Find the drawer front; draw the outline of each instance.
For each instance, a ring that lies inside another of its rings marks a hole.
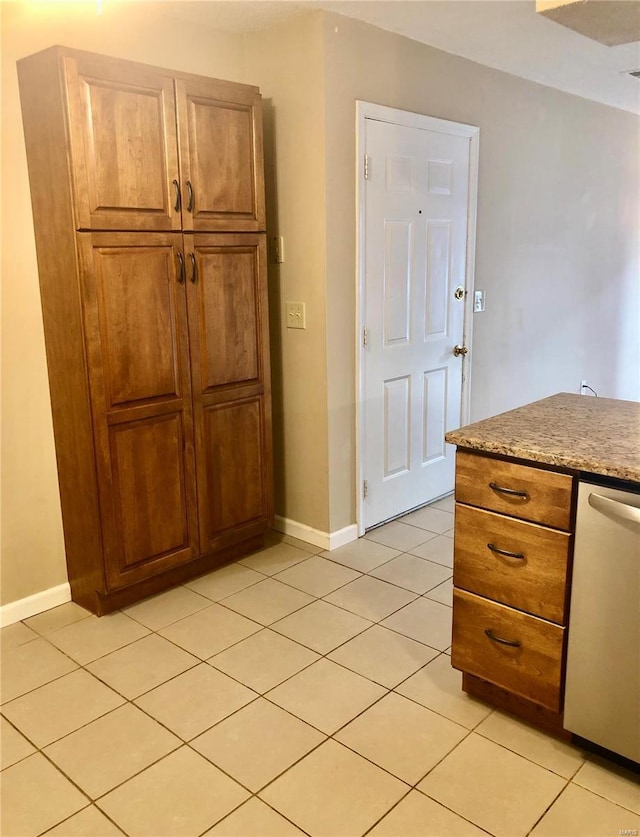
[[[571,515],[573,479],[570,475],[558,473],[531,466],[512,463],[459,450],[456,459],[456,476],[455,495],[457,501],[560,529],[569,530],[571,526]]]
[[[453,580],[455,586],[560,624],[565,624],[567,570],[571,539],[570,534],[456,503],[455,515],[454,568]]]
[[[564,633],[564,628],[463,591],[454,590],[452,664],[456,668],[491,682],[555,712],[561,711],[561,687]],[[517,645],[502,644],[487,636],[488,631],[494,637]]]

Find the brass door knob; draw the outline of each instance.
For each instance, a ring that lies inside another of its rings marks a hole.
[[[453,353],[456,357],[463,356],[467,355],[469,349],[465,346],[456,345],[453,350]]]

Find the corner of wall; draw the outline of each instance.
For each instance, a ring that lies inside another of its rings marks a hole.
[[[327,379],[326,351],[327,341],[327,306],[324,63],[322,13],[312,12],[291,17],[267,29],[244,37],[246,80],[261,87],[265,116],[265,168],[268,234],[284,238],[284,263],[269,265],[269,284],[274,418],[275,494],[276,514],[322,532],[329,531]],[[287,329],[284,317],[285,301],[306,303],[306,329]]]

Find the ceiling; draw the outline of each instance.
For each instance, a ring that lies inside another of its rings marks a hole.
[[[608,47],[536,13],[535,0],[256,0],[176,0],[158,4],[167,14],[217,29],[239,32],[255,31],[272,25],[288,17],[316,9],[324,9],[357,19],[494,68],[596,101],[640,114],[640,80],[626,74],[630,71],[640,69],[640,42]]]

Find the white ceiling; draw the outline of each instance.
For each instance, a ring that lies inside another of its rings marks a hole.
[[[608,47],[575,32],[536,13],[534,0],[256,0],[175,0],[159,4],[169,15],[214,28],[238,32],[254,31],[268,27],[287,17],[320,8],[363,21],[494,68],[590,99],[640,114],[640,80],[626,75],[627,71],[640,69],[640,42]]]

